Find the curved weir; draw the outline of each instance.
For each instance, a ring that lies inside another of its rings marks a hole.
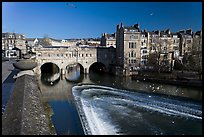
[[[194,102],[171,97],[158,95],[156,94],[144,93],[135,91],[123,90],[104,86],[90,85],[81,85],[79,86],[74,86],[72,89],[72,94],[73,94],[78,111],[86,135],[87,134],[95,135],[102,134],[149,134],[147,135],[156,134],[199,134],[203,130],[199,128],[202,123],[202,104]],[[189,127],[184,127],[185,123],[187,126],[189,123]],[[194,125],[192,128],[191,124]],[[188,130],[185,128],[189,128]]]

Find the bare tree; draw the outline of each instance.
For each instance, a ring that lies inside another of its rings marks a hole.
[[[43,39],[42,40],[41,44],[45,46],[50,46],[51,44],[51,42],[49,36],[46,34],[45,34]]]

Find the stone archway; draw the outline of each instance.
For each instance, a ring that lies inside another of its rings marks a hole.
[[[100,62],[96,62],[92,64],[91,64],[89,68],[89,73],[92,72],[100,73],[107,72],[107,68],[106,65]]]
[[[84,67],[79,63],[72,63],[74,64],[70,64],[66,66],[65,71],[65,78],[69,81],[76,81],[80,79],[84,73]]]
[[[41,79],[44,84],[51,85],[55,85],[60,79],[60,69],[58,65],[52,62],[47,62],[43,64],[43,66],[42,64],[40,68],[41,74]]]

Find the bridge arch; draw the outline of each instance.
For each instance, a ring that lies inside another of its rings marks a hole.
[[[42,64],[40,68],[41,74],[41,78],[44,82],[44,83],[48,84],[53,85],[59,81],[60,77],[60,69],[58,65],[52,62],[47,62],[43,64],[43,66]]]
[[[54,73],[52,74],[59,73],[60,73],[60,69],[58,65],[52,62],[47,62],[43,64],[42,64],[40,68],[41,72],[42,75],[42,72],[49,73]]]
[[[105,64],[101,62],[95,62],[91,64],[89,68],[89,73],[92,72],[102,73],[107,71],[107,68]]]

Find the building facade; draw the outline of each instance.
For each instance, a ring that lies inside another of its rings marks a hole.
[[[112,47],[116,48],[116,35],[114,32],[113,34],[109,34],[103,33],[101,37],[100,45],[103,46],[109,47],[114,46]]]
[[[141,48],[144,49],[146,48],[144,48],[146,45],[147,39],[146,39],[144,34],[141,31],[138,24],[136,24],[133,26],[124,26],[121,22],[121,26],[117,25],[116,34],[116,57],[117,69],[121,75],[122,72],[122,75],[129,75],[135,72],[136,68],[137,70],[139,66],[140,68],[141,60],[141,55],[144,56],[146,55],[144,51],[144,54],[141,54]],[[142,45],[143,43],[143,47]]]
[[[26,49],[25,40],[26,42],[25,37],[25,35],[21,34],[19,34],[7,32],[8,33],[2,33],[2,50],[4,57],[9,58],[16,58],[16,55],[19,55],[15,52],[18,52],[14,49],[20,49],[21,51],[21,53],[26,53]]]
[[[190,54],[190,53],[192,49],[193,43],[193,33],[191,29],[189,29],[187,30],[186,31],[184,30],[178,32],[179,39],[180,37],[179,48],[179,54],[180,56],[184,56],[184,54]]]

